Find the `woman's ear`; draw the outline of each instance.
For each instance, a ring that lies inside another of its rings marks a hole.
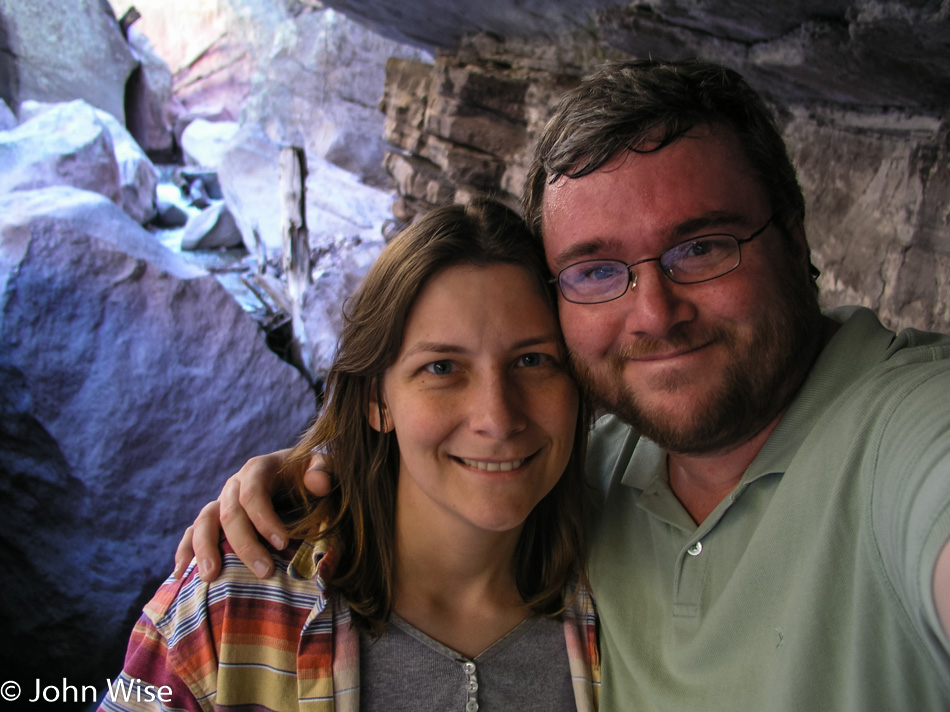
[[[380,397],[380,391],[377,378],[374,378],[370,385],[370,392],[367,415],[369,423],[374,430],[383,433],[393,431],[393,426],[384,402]]]

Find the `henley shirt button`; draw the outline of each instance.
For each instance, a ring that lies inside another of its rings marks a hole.
[[[476,700],[469,700],[466,705],[466,712],[477,712],[479,706]]]
[[[468,661],[463,664],[462,668],[465,674],[470,675],[474,673],[476,669],[475,663]]]
[[[703,547],[702,546],[702,542],[698,541],[693,544],[687,549],[687,553],[692,556],[698,556],[701,552]]]

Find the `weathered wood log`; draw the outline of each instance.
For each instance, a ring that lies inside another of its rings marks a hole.
[[[279,186],[281,207],[282,263],[290,301],[290,313],[293,329],[293,341],[290,345],[292,361],[300,365],[312,384],[313,375],[308,356],[309,350],[305,348],[307,337],[302,315],[302,307],[305,291],[311,283],[311,265],[308,228],[306,223],[305,200],[307,166],[304,148],[287,146],[281,149],[279,160]]]
[[[304,149],[299,147],[287,146],[281,149],[279,160],[279,174],[283,247],[282,263],[291,297],[295,302],[299,302],[307,285],[311,283],[310,268],[310,253],[305,208],[306,159]]]

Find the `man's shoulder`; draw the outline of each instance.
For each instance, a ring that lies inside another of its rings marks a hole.
[[[213,609],[230,609],[233,599],[258,600],[264,608],[285,606],[310,610],[320,592],[313,580],[308,580],[296,575],[291,564],[299,552],[300,542],[295,542],[281,552],[269,547],[275,566],[275,573],[267,579],[259,579],[236,555],[228,542],[221,541],[222,565],[220,573],[214,581],[206,582],[199,577],[196,562],[192,562],[180,579],[168,578],[144,608],[144,613],[164,635],[178,637],[183,626],[191,628],[210,615]]]
[[[785,417],[790,424],[781,434],[786,442],[795,441],[812,457],[831,458],[862,448],[867,452],[881,452],[888,462],[908,462],[910,456],[895,444],[911,442],[910,433],[916,434],[913,440],[920,447],[920,437],[946,442],[946,429],[950,423],[950,412],[946,405],[946,393],[950,391],[950,336],[911,328],[895,332],[883,326],[872,311],[862,308],[850,308],[829,313],[843,325],[822,354]]]
[[[892,330],[885,325],[874,311],[863,307],[848,306],[830,309],[823,314],[840,327],[832,342],[843,343],[846,350],[863,353],[870,347],[876,349],[880,344],[880,351],[874,355],[883,363],[898,358],[898,363],[915,360],[928,361],[950,361],[950,334],[919,329],[911,327],[896,331]]]
[[[839,324],[837,331],[821,352],[797,398],[818,406],[820,412],[835,404],[840,405],[869,398],[878,399],[886,395],[899,397],[920,380],[931,376],[950,373],[950,335],[910,328],[896,332],[883,325],[874,312],[863,307],[842,307],[826,312],[826,316]]]

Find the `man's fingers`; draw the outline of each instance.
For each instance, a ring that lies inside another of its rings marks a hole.
[[[229,520],[233,517],[238,528],[244,525],[243,518],[247,518],[260,536],[270,542],[276,549],[281,550],[286,546],[288,541],[286,528],[276,513],[272,500],[272,495],[278,483],[278,474],[283,461],[274,454],[249,460],[239,473],[227,483],[218,499],[222,503],[221,519],[228,541],[235,545],[236,543],[231,535],[231,524]]]
[[[194,552],[192,544],[193,530],[193,525],[186,529],[177,547],[175,557],[175,564],[172,576],[176,579],[180,579],[184,573],[188,565],[194,556]]]
[[[214,580],[220,572],[221,566],[219,510],[219,505],[217,501],[212,501],[204,506],[190,529],[193,554],[197,561],[200,576],[203,581],[209,582]],[[183,549],[180,544],[179,552]]]
[[[326,457],[321,453],[314,453],[311,458],[310,465],[304,476],[303,481],[305,488],[313,495],[322,497],[330,494],[332,486],[328,463]]]
[[[273,563],[271,555],[261,543],[255,526],[241,502],[241,492],[247,485],[241,485],[232,478],[224,487],[218,501],[220,510],[219,515],[220,526],[228,542],[240,560],[260,578],[269,577],[273,572]],[[273,512],[268,495],[264,495],[267,507],[271,509],[273,520],[268,522],[269,530],[260,532],[263,536],[274,537],[274,521],[278,529],[282,531],[283,525]],[[258,511],[258,518],[262,516]],[[265,515],[263,520],[268,521]]]
[[[182,575],[193,557],[197,560],[200,577],[205,581],[212,581],[220,574],[222,561],[219,545],[222,531],[235,553],[258,577],[265,578],[273,573],[272,556],[260,542],[258,535],[265,537],[276,549],[283,549],[288,543],[287,531],[274,509],[270,496],[275,489],[287,485],[280,478],[281,467],[290,451],[284,450],[267,455],[252,458],[234,475],[227,480],[217,500],[204,506],[192,526],[186,530],[176,550],[174,574],[176,578]]]

